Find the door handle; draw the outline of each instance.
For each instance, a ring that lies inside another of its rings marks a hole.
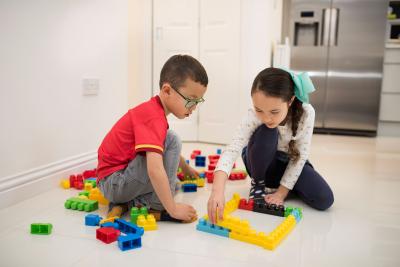
[[[329,45],[332,46],[337,46],[338,44],[338,40],[339,14],[339,9],[337,8],[332,8],[331,13],[331,19],[329,35]]]
[[[321,46],[328,46],[329,42],[329,32],[330,24],[331,10],[330,8],[326,8],[322,10],[322,17],[321,42]]]

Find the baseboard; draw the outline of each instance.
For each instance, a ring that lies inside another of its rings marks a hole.
[[[69,175],[83,172],[85,170],[95,168],[97,161],[97,152],[90,152],[78,155],[59,161],[24,172],[6,177],[0,179],[0,209],[10,206],[58,186],[61,179],[69,177]]]

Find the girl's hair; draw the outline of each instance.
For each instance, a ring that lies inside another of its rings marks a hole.
[[[266,68],[257,75],[253,83],[251,90],[252,96],[255,92],[259,91],[263,92],[267,96],[269,96],[281,98],[284,102],[289,102],[294,95],[294,83],[290,74],[282,69],[276,68]],[[288,111],[287,120],[291,122],[291,127],[293,136],[296,135],[299,122],[302,117],[304,110],[302,106],[302,102],[295,97]],[[300,153],[295,144],[295,140],[291,140],[289,143],[289,149],[288,153],[290,159],[296,161],[299,159]]]

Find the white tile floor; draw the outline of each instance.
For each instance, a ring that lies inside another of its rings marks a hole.
[[[159,230],[154,232],[146,232],[142,239],[143,248],[135,250],[121,252],[115,243],[107,245],[95,239],[95,227],[84,226],[84,213],[64,209],[63,204],[68,197],[76,195],[77,191],[57,188],[0,211],[0,266],[109,266],[113,265],[168,266],[363,266],[400,266],[400,138],[367,138],[314,135],[311,161],[321,174],[326,177],[335,192],[335,204],[329,211],[321,212],[310,209],[298,200],[289,200],[289,204],[304,207],[304,218],[300,223],[275,251],[270,251],[245,243],[196,231],[194,224],[159,223]],[[244,211],[236,211],[238,216],[249,219],[255,228],[268,232],[281,222],[281,218]],[[194,205],[200,215],[204,215],[206,211],[206,204],[211,187],[207,186],[196,193],[179,194],[176,199]],[[29,227],[31,222],[49,222],[53,224],[53,233],[49,236],[37,236],[29,234]],[[228,182],[226,197],[230,197],[234,191],[247,197],[249,181]],[[204,154],[214,153],[218,146],[202,144],[184,144],[184,154],[188,155],[192,149],[202,149]],[[104,216],[105,211],[104,207],[97,212]]]

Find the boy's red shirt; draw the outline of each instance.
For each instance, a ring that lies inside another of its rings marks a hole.
[[[148,101],[141,104],[136,107],[129,110],[112,128],[105,137],[98,150],[97,182],[106,177],[119,170],[126,168],[130,161],[134,159],[138,153],[142,152],[151,151],[163,154],[164,148],[164,144],[168,127],[168,122],[159,96],[155,96]]]

